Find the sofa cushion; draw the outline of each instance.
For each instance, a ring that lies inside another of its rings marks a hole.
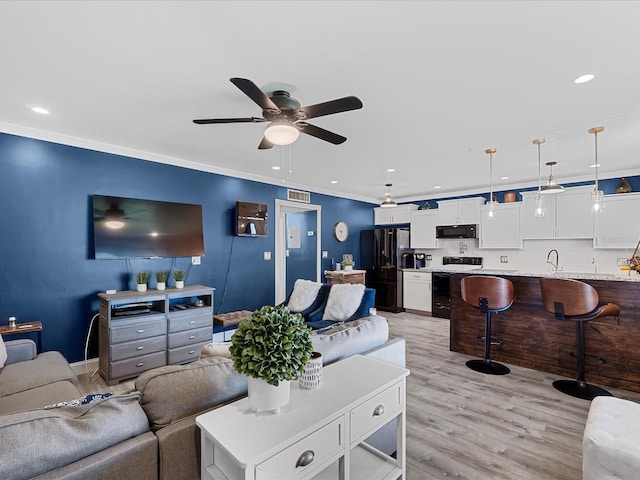
[[[332,285],[329,294],[323,314],[322,320],[342,321],[346,320],[356,312],[361,303],[365,288],[363,284],[339,284]]]
[[[140,375],[135,383],[135,387],[142,395],[142,406],[148,416],[153,432],[177,420],[247,394],[247,378],[234,370],[232,359],[222,357],[209,357],[184,365],[171,365],[149,370]]]
[[[139,404],[140,394],[136,392],[128,395],[110,397],[100,401],[84,405],[26,411],[0,416],[0,438],[11,440],[3,443],[0,453],[0,478],[5,479],[31,478],[42,473],[58,468],[119,443],[149,431],[148,421]]]
[[[5,345],[1,334],[0,337],[0,368],[4,367],[5,363],[7,359],[7,353]]]
[[[303,279],[297,279],[294,284],[293,290],[287,303],[287,306],[291,312],[299,313],[310,307],[317,297],[322,285],[321,283]]]
[[[39,409],[49,404],[71,400],[80,396],[81,394],[77,387],[69,381],[65,380],[44,385],[9,395],[0,397],[0,414],[12,413],[35,409]]]
[[[230,347],[232,342],[212,342],[203,346],[201,353],[200,358],[205,358],[217,356],[228,358],[231,358]]]
[[[29,390],[33,388],[60,381],[68,381],[74,384],[77,382],[73,371],[64,357],[57,350],[40,354],[35,359],[8,365],[0,370],[0,397]]]
[[[313,350],[322,353],[325,365],[347,357],[367,351],[386,342],[389,336],[389,330],[387,320],[383,317],[377,315],[352,321],[321,332],[312,334],[311,339],[313,346]]]

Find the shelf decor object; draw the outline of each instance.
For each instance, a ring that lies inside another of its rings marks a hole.
[[[135,276],[137,286],[136,287],[136,288],[138,292],[146,292],[147,290],[147,285],[149,281],[151,275],[150,272],[137,272]]]
[[[182,270],[176,270],[173,272],[173,276],[175,281],[175,287],[179,289],[184,288],[185,272]]]
[[[168,279],[169,273],[168,271],[160,271],[156,272],[156,286],[157,290],[162,291],[166,289],[166,280]]]
[[[323,358],[321,353],[313,351],[311,357],[305,365],[304,369],[299,379],[300,387],[303,389],[314,389],[319,388],[322,380]]]
[[[533,140],[533,144],[537,145],[538,155],[538,192],[536,198],[536,204],[534,214],[537,217],[543,217],[545,212],[544,213],[544,208],[542,195],[541,174],[541,149],[540,145],[547,141],[543,138]]]
[[[617,194],[626,193],[630,193],[632,192],[632,188],[630,184],[626,181],[625,177],[622,177],[621,181],[618,183],[615,189],[615,193]]]
[[[490,156],[490,174],[489,172],[490,180],[490,185],[489,200],[488,204],[489,206],[488,215],[489,219],[495,218],[495,214],[494,209],[496,203],[499,203],[494,199],[492,182],[493,160],[493,155],[497,152],[497,148],[491,148],[484,151]]]
[[[597,140],[598,134],[604,131],[604,127],[600,126],[601,127],[594,127],[588,130],[588,133],[594,135],[595,163],[594,161],[595,175],[595,180],[594,187],[593,191],[591,195],[592,207],[591,206],[592,213],[597,214],[602,211],[602,204],[604,193],[603,191],[599,189],[598,176],[598,170],[599,166],[598,157],[598,145]]]

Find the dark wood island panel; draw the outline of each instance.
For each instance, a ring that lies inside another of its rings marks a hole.
[[[515,299],[511,308],[492,317],[492,337],[503,345],[492,346],[491,357],[496,361],[530,368],[572,378],[576,378],[577,370],[575,354],[576,348],[576,327],[574,321],[558,321],[543,308],[539,277],[500,275],[513,281]],[[614,318],[600,318],[585,325],[586,365],[586,378],[589,383],[615,387],[640,393],[640,282],[596,280],[580,280],[593,286],[598,292],[601,302],[616,303],[622,308],[619,325]],[[460,289],[460,279],[469,274],[451,274],[451,295],[450,350],[483,358],[484,316],[476,309],[462,301]]]

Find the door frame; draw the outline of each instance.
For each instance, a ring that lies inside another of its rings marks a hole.
[[[322,277],[321,266],[321,259],[322,255],[321,248],[321,206],[313,204],[305,204],[297,202],[275,199],[276,224],[275,247],[275,305],[282,303],[286,298],[287,294],[286,289],[286,214],[310,211],[316,211],[316,281],[320,282]]]

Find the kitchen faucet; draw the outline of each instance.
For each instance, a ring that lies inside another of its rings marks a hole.
[[[559,254],[557,250],[555,249],[551,249],[548,253],[546,263],[552,265],[554,273],[558,271],[559,259]],[[549,259],[553,251],[556,255],[556,259],[555,263],[551,262]]]

